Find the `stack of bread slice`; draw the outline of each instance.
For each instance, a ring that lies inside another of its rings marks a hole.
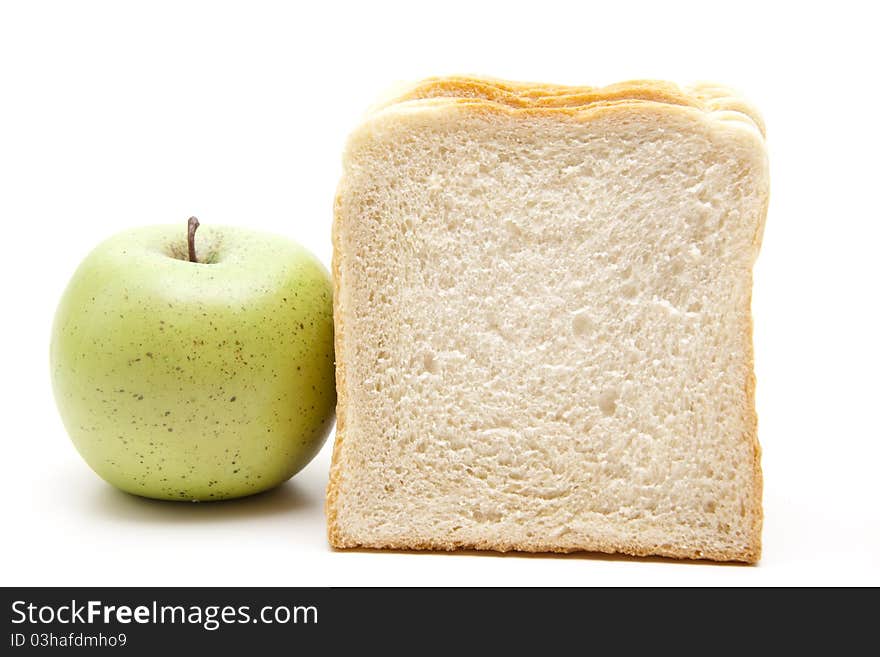
[[[755,562],[761,553],[761,473],[756,427],[750,302],[753,266],[760,244],[770,191],[762,121],[750,104],[723,86],[703,84],[683,89],[669,82],[637,81],[598,88],[504,82],[485,78],[446,77],[411,85],[374,107],[349,139],[333,224],[338,421],[327,505],[330,541],[335,547],[605,552]]]

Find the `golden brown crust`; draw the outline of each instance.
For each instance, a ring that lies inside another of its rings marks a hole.
[[[696,99],[667,84],[647,81],[635,81],[608,86],[603,88],[536,85],[516,89],[490,81],[462,78],[441,78],[422,82],[398,98],[395,102],[427,98],[448,97],[477,98],[517,107],[571,107],[612,100],[647,100],[672,104],[694,105]]]
[[[625,116],[638,110],[688,113],[692,116],[695,111],[714,115],[720,120],[735,119],[751,126],[763,138],[765,125],[756,109],[725,87],[702,83],[683,90],[671,83],[656,81],[631,81],[599,88],[511,82],[482,78],[448,77],[428,79],[408,89],[393,100],[378,107],[374,114],[398,108],[446,107],[455,106],[467,111],[512,114],[523,117],[547,117],[589,120],[611,113]],[[347,399],[345,361],[343,354],[344,322],[341,296],[342,274],[341,215],[337,196],[334,216],[333,243],[334,318],[335,326],[337,400],[337,425],[326,504],[329,543],[335,548],[350,549],[357,548],[407,550],[469,550],[572,553],[577,552],[619,553],[639,557],[649,556],[756,563],[761,555],[762,506],[761,499],[763,486],[755,407],[755,385],[752,343],[752,317],[748,313],[747,342],[750,373],[745,383],[746,412],[750,414],[744,439],[752,446],[755,471],[751,502],[753,519],[748,545],[739,550],[708,550],[686,549],[665,545],[644,546],[594,544],[564,547],[548,542],[513,543],[508,541],[472,542],[448,540],[359,541],[345,535],[338,521],[338,497],[343,475],[341,461],[346,425]],[[766,205],[755,235],[755,251],[759,248],[766,212]]]
[[[755,108],[732,90],[722,86],[708,83],[699,83],[683,89],[669,82],[652,80],[634,80],[601,87],[551,85],[535,83],[517,83],[485,78],[457,77],[429,78],[414,85],[379,107],[387,107],[408,101],[435,98],[449,99],[454,98],[480,100],[521,109],[576,109],[580,110],[622,102],[649,102],[690,107],[709,112],[737,112],[755,124],[761,134],[765,134],[763,120]]]

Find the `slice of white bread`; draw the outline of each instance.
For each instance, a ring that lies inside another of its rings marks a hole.
[[[753,263],[758,253],[768,201],[768,172],[761,121],[752,107],[724,88],[706,84],[684,91],[669,83],[633,82],[602,89],[510,83],[487,79],[445,78],[417,84],[371,113],[349,139],[336,203],[334,257],[338,419],[327,505],[330,544],[336,547],[604,552],[754,562],[760,557],[761,477],[754,397],[750,303]]]

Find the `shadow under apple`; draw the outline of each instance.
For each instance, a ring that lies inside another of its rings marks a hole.
[[[116,520],[135,523],[160,523],[164,524],[183,523],[215,523],[253,519],[291,513],[320,511],[323,504],[323,497],[307,491],[305,487],[293,481],[289,481],[271,490],[251,496],[229,500],[212,502],[184,502],[159,500],[136,496],[119,490],[109,485],[96,486],[95,493],[90,502],[95,513]]]

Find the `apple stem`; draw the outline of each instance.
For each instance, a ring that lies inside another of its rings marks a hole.
[[[188,253],[189,261],[194,263],[198,262],[195,249],[195,234],[200,224],[198,220],[195,216],[191,216],[188,220]]]

